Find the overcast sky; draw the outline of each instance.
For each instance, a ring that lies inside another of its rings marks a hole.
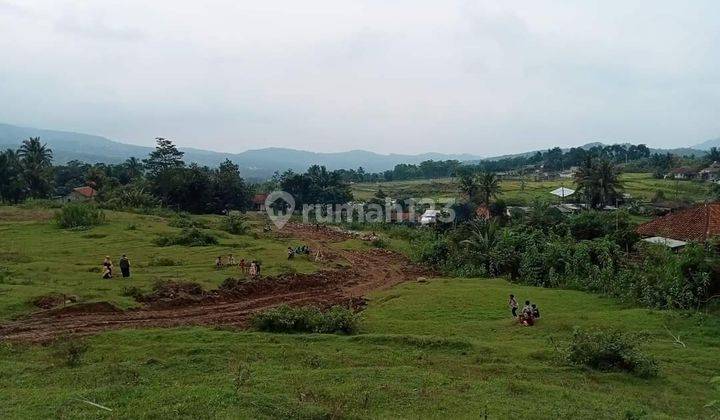
[[[716,1],[566,1],[334,0],[242,1],[120,0],[116,1],[0,0],[0,122],[97,134],[128,143],[151,145],[155,136],[170,137],[181,145],[231,152],[274,146],[320,151],[363,149],[384,153],[459,152],[490,155],[591,142],[643,142],[653,146],[683,146],[720,136],[720,3]]]

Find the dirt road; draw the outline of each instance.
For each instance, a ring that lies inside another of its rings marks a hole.
[[[173,297],[147,301],[140,309],[121,310],[106,302],[77,305],[37,312],[27,317],[10,323],[0,324],[0,340],[42,342],[69,335],[86,335],[108,330],[124,328],[169,327],[193,325],[221,325],[246,327],[249,319],[253,314],[264,309],[282,304],[297,305],[310,304],[325,307],[336,305],[349,305],[355,308],[361,307],[364,302],[363,296],[371,291],[390,287],[426,274],[423,269],[413,264],[401,254],[381,249],[369,249],[365,251],[349,251],[330,247],[328,243],[343,241],[352,236],[345,233],[322,227],[318,229],[313,226],[288,224],[279,235],[301,239],[315,251],[320,250],[322,258],[344,265],[344,267],[310,274],[293,274],[240,282],[232,288],[225,288],[204,292],[192,296],[180,293]]]

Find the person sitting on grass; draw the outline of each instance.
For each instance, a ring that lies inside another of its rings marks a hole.
[[[517,315],[518,303],[514,295],[510,294],[509,300],[508,303],[509,307],[510,307],[513,318],[517,318]]]
[[[533,316],[535,319],[539,319],[540,317],[540,312],[536,305],[537,304],[532,304]]]
[[[293,258],[295,254],[295,251],[291,248],[293,247],[288,247],[287,250],[287,259],[289,260]]]
[[[216,269],[219,270],[223,268],[223,265],[222,256],[218,256],[216,259],[215,266],[216,264]]]
[[[250,264],[249,271],[249,275],[253,278],[257,276],[258,272],[256,261],[252,261]]]
[[[528,326],[530,326],[534,325],[534,322],[533,311],[529,300],[525,300],[525,305],[521,313],[521,318],[520,316],[521,324]]]
[[[228,257],[228,264],[229,266],[233,266],[236,265],[236,262],[234,257],[233,254],[229,254]]]

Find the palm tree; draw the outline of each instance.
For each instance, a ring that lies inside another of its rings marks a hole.
[[[478,190],[481,195],[482,203],[489,205],[491,198],[496,198],[501,192],[501,188],[500,184],[499,179],[495,173],[491,172],[484,172],[479,174],[477,178]]]
[[[610,204],[619,197],[622,189],[622,185],[619,179],[619,173],[611,162],[605,159],[595,162],[588,156],[575,174],[575,180],[578,192],[584,197],[587,205],[592,208],[599,209],[603,208],[605,205]]]
[[[52,165],[53,154],[51,149],[41,142],[39,137],[31,137],[23,141],[18,151],[23,170],[23,175],[28,188],[29,192],[32,197],[44,197],[50,192],[50,169]]]
[[[0,201],[18,202],[22,198],[23,194],[24,184],[22,180],[22,170],[17,152],[8,149],[4,152],[0,153]]]
[[[461,193],[466,195],[470,201],[473,201],[476,195],[478,190],[478,186],[474,175],[470,173],[463,173],[459,175],[458,182],[458,188]]]
[[[134,157],[130,157],[123,163],[126,168],[127,172],[130,179],[134,179],[138,177],[143,174],[144,167],[141,161]]]

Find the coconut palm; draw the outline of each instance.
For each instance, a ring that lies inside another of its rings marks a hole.
[[[595,161],[588,156],[576,173],[575,180],[578,192],[584,199],[588,206],[597,209],[603,208],[606,205],[611,204],[620,196],[622,189],[622,185],[619,179],[619,173],[611,162],[604,159],[599,161]]]
[[[501,188],[499,179],[495,173],[491,172],[483,172],[477,175],[477,181],[478,189],[482,203],[489,205],[492,198],[496,198],[501,192]]]
[[[51,188],[51,170],[53,155],[52,150],[40,141],[40,137],[31,137],[23,141],[18,151],[18,155],[23,169],[23,176],[27,186],[29,194],[33,197],[43,197],[47,196]]]
[[[129,157],[124,163],[128,175],[130,179],[134,179],[142,175],[144,170],[144,166],[141,161],[134,157]]]

